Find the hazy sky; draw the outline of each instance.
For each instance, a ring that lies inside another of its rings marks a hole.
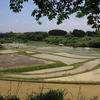
[[[24,7],[22,11],[23,12],[17,13],[15,13],[10,10],[9,3],[10,0],[1,0],[0,3],[0,32],[11,32],[9,31],[18,32],[30,32],[35,31],[33,32],[38,31],[44,31],[48,32],[49,30],[56,29],[61,29],[67,31],[67,32],[72,31],[74,30],[72,29],[81,29],[85,31],[90,31],[95,30],[90,27],[92,26],[88,26],[86,22],[87,22],[87,21],[86,17],[82,18],[75,18],[75,15],[71,15],[70,18],[71,19],[67,19],[63,21],[63,24],[59,25],[56,24],[56,20],[49,21],[47,18],[48,17],[44,17],[40,20],[42,23],[42,25],[38,25],[38,24],[34,17],[31,16],[31,12],[34,10],[32,9],[37,7],[33,4],[32,0],[31,0],[27,3],[28,2],[24,3]]]

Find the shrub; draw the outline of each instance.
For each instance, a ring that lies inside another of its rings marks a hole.
[[[0,100],[20,100],[20,98],[19,98],[15,95],[10,95],[3,97],[1,94],[0,96]]]
[[[27,100],[64,100],[64,92],[61,90],[49,90],[49,91],[45,93],[44,94],[42,90],[40,93],[37,93],[33,92],[30,96],[29,94]]]
[[[15,95],[7,95],[9,96],[5,96],[3,100],[21,100]]]

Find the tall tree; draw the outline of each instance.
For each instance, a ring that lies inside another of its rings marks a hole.
[[[82,37],[86,36],[86,33],[82,30],[74,29],[72,33],[72,35],[74,35],[76,37]]]
[[[84,16],[87,16],[88,21],[87,22],[88,25],[92,25],[92,28],[99,28],[100,26],[100,0],[33,0],[33,3],[38,7],[37,9],[33,9],[33,11],[31,15],[37,19],[35,20],[39,21],[40,18],[44,16],[47,16],[49,20],[51,20],[57,18],[57,24],[61,24],[65,19],[69,19],[69,15],[74,14],[72,13],[76,13],[76,17],[80,18]],[[26,2],[30,1],[28,0],[10,0],[10,9],[12,9],[14,13],[15,12],[21,12],[23,7],[23,3]],[[39,23],[41,24],[40,21]]]

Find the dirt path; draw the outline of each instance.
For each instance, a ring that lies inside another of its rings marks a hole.
[[[33,55],[34,57],[45,58],[55,60],[57,60],[69,65],[70,64],[76,63],[79,62],[85,61],[87,59],[77,59],[64,57],[58,56],[47,54],[36,54],[38,55]]]
[[[28,82],[24,82],[10,81],[6,81],[0,80],[0,91],[1,95],[7,95],[11,93],[12,94],[16,94],[18,91],[18,96],[22,98],[25,97],[26,97],[27,92],[29,95],[32,91],[39,92],[40,89],[38,88],[43,87],[47,89],[44,89],[47,91],[48,89],[46,88],[56,89],[57,91],[57,89],[61,89],[62,90],[67,89],[67,91],[72,93],[73,97],[73,99],[71,100],[76,100],[77,95],[78,97],[79,87],[81,87],[81,91],[83,95],[89,98],[92,98],[94,96],[98,96],[98,100],[100,99],[100,85],[90,85],[74,84],[63,84],[47,83],[40,83]]]

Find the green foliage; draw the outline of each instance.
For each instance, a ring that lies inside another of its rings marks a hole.
[[[73,46],[80,47],[92,47],[99,48],[100,47],[99,43],[100,45],[99,40],[100,42],[100,36],[99,38],[100,35],[97,33],[90,31],[89,31],[85,33],[84,31],[80,30],[74,30],[79,32],[73,32],[75,33],[71,32],[71,33],[64,36],[50,36],[44,39],[45,42],[52,44],[58,45],[60,43],[64,44],[66,46],[72,46],[75,47]],[[87,36],[90,35],[92,36]]]
[[[0,33],[0,43],[12,43],[15,36],[15,34],[11,31],[12,32]]]
[[[0,38],[11,38],[15,36],[15,34],[11,31],[12,32],[0,33]]]
[[[92,36],[96,37],[100,36],[100,34],[97,32],[92,31],[88,31],[86,32],[87,36]]]
[[[100,48],[100,35],[99,31],[93,32],[95,31],[89,31],[85,32],[82,30],[75,29],[71,32],[67,33],[66,31],[60,30],[54,29],[56,30],[51,30],[47,33],[48,32],[40,32],[42,31],[33,32],[17,33],[7,32],[9,33],[1,33],[0,41],[1,45],[3,43],[10,43],[14,42],[23,43],[30,43],[28,42],[32,41],[30,42],[35,41],[32,45],[37,45],[37,46],[39,45],[40,46],[39,44],[41,44],[41,46],[50,45],[53,44],[53,45],[64,44],[66,46],[81,47],[91,47]],[[45,45],[41,43],[39,42],[45,42]],[[38,43],[35,42],[37,41]]]
[[[9,95],[7,96],[6,97],[5,95],[4,100],[20,100],[20,98],[19,98],[15,95]]]
[[[86,36],[86,33],[82,30],[74,29],[72,33],[70,33],[76,37],[82,37]]]
[[[87,20],[88,25],[92,25],[92,28],[100,28],[100,0],[33,0],[33,2],[37,7],[37,9],[33,9],[33,11],[31,15],[31,16],[35,17],[35,18],[38,22],[40,24],[42,23],[38,20],[42,17],[45,16],[50,20],[52,20],[56,18],[57,19],[57,23],[58,25],[62,23],[64,19],[69,19],[69,16],[74,13],[76,13],[76,17],[80,18],[86,16],[87,16],[88,22]],[[28,2],[28,0],[10,0],[10,9],[14,11],[12,12],[21,12],[23,7],[23,3],[26,2]]]
[[[35,93],[33,92],[32,94],[28,95],[28,96],[27,100],[64,100],[64,92],[61,90],[54,90],[50,89],[48,92],[44,93],[42,92],[44,91],[40,91],[40,93]]]
[[[64,91],[60,90],[54,90],[50,89],[48,92],[44,93],[42,92],[44,91],[40,91],[40,93],[33,92],[26,97],[26,100],[64,100],[64,94],[65,96]],[[5,97],[1,96],[0,95],[0,100],[21,100],[16,96],[9,95]]]
[[[57,36],[62,35],[60,36],[65,35],[68,33],[66,31],[62,30],[52,29],[54,30],[51,30],[47,33],[50,35],[57,35],[55,36],[59,35]]]
[[[66,38],[62,36],[50,36],[46,38],[45,37],[44,41],[50,44],[53,44],[58,45],[60,43],[64,43],[66,41],[64,39]]]
[[[6,43],[11,43],[13,41],[5,39],[0,39],[0,42],[1,44]]]
[[[9,95],[2,97],[4,96],[0,95],[0,100],[20,100],[20,98],[19,98],[15,95]]]
[[[34,41],[41,41],[45,38],[48,37],[48,33],[46,32],[26,32],[22,34],[20,34],[15,38],[20,39],[21,39],[25,41],[29,41],[27,40]]]

